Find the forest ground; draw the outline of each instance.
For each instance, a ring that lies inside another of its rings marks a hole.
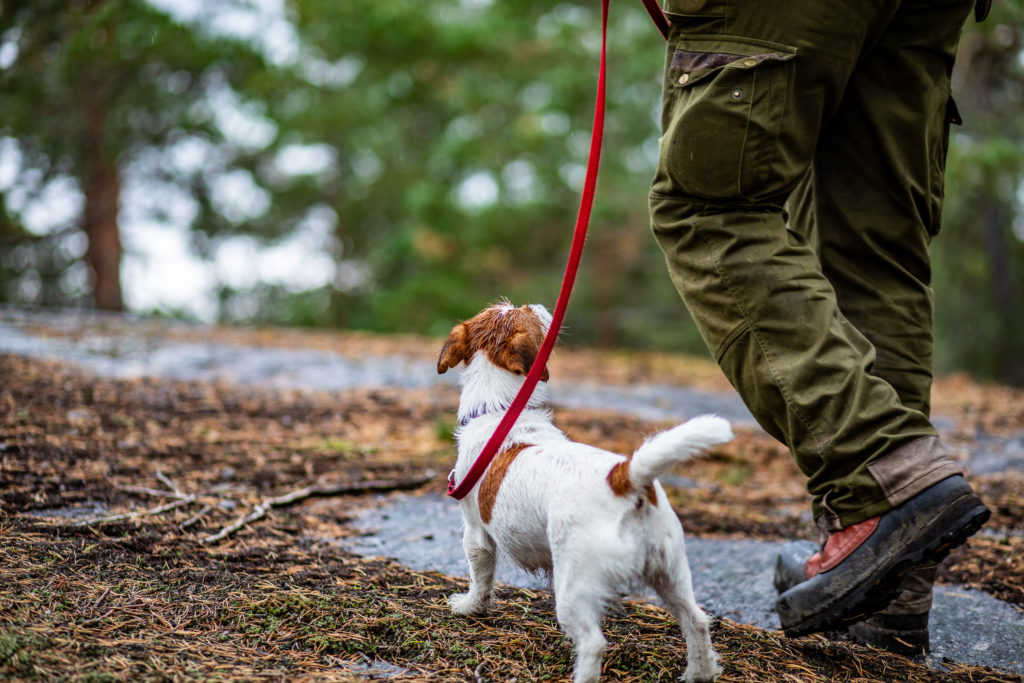
[[[446,595],[465,589],[465,580],[347,551],[338,541],[359,533],[350,523],[370,494],[440,492],[453,457],[452,434],[457,393],[453,386],[317,391],[216,381],[101,376],[72,362],[9,353],[0,357],[0,678],[11,680],[367,680],[565,680],[571,669],[570,646],[557,629],[550,592],[501,586],[491,615],[478,618],[455,617],[448,612]],[[669,491],[688,535],[715,538],[812,538],[801,477],[783,447],[752,426],[744,426],[733,442],[678,468],[675,473],[699,486]],[[895,655],[817,636],[793,640],[718,616],[712,633],[729,681],[1021,681],[1014,673],[950,662],[930,667]],[[239,349],[262,347],[314,349],[345,355],[434,359],[439,340],[343,333],[177,326],[141,321],[100,319],[70,327],[19,322],[22,333],[83,343],[116,327],[124,334],[211,342]],[[994,515],[985,532],[954,552],[941,567],[940,581],[980,589],[1024,611],[1024,472],[1014,468],[971,478]],[[685,666],[684,645],[674,622],[658,607],[634,599],[612,609],[604,625],[609,644],[604,670],[608,681],[676,680]],[[966,454],[979,433],[1010,436],[1024,433],[1024,391],[947,376],[935,385],[935,411],[951,419],[947,440],[955,453]],[[712,392],[728,390],[716,369],[704,360],[658,354],[563,350],[552,363],[552,373],[604,383],[671,382]],[[557,409],[554,420],[571,438],[627,453],[664,424],[610,411]],[[225,527],[255,510],[266,513],[232,531]]]

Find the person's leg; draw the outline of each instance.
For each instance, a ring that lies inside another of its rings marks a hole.
[[[876,374],[876,348],[844,314],[835,288],[811,240],[786,226],[783,204],[813,163],[821,138],[850,102],[848,89],[865,59],[884,39],[903,7],[897,0],[875,8],[807,0],[668,0],[673,25],[664,85],[662,154],[651,192],[652,228],[667,257],[670,273],[714,356],[763,427],[788,445],[808,481],[818,523],[831,533],[820,555],[804,569],[807,580],[781,594],[776,606],[786,634],[799,635],[845,624],[885,607],[908,569],[916,564],[936,561],[978,529],[990,514],[946,456],[923,405],[906,405],[889,378]],[[907,42],[875,86],[876,105],[885,106],[887,89],[915,89],[935,96],[915,56],[930,57],[947,35],[931,36],[932,16],[919,27],[917,43]],[[865,129],[863,161],[883,157],[887,147],[903,145],[901,124],[890,129]],[[935,196],[931,182],[901,198],[920,215]],[[898,98],[892,98],[898,122],[921,126],[932,110],[903,109]],[[892,169],[867,166],[851,170],[886,175]],[[962,4],[933,5],[937,15]],[[886,255],[884,248],[847,260]],[[900,311],[913,305],[897,298],[892,304]],[[918,165],[899,169],[911,175]]]
[[[881,288],[862,286],[863,280],[848,275],[849,250],[842,246],[844,239],[829,228],[823,237],[818,234],[818,220],[830,228],[850,225],[846,218],[836,220],[832,213],[837,203],[823,200],[820,212],[815,198],[815,174],[812,168],[801,181],[787,203],[790,229],[804,236],[817,252],[825,273],[835,289],[840,306],[847,318],[876,347],[876,360],[871,373],[888,381],[897,392],[903,405],[929,415],[932,366],[931,298],[926,294],[915,304],[921,308],[915,322],[901,334],[903,319],[888,306]],[[844,635],[856,642],[910,656],[930,651],[929,617],[932,604],[936,565],[915,568],[902,582],[899,595],[882,611],[850,626]],[[792,541],[780,550],[775,573],[776,588],[780,594],[806,579],[803,566],[820,548],[803,541]],[[841,151],[826,143],[822,148],[824,178],[819,181],[823,187],[834,189],[844,174],[830,174],[829,170],[840,166]],[[899,273],[893,278],[886,278],[887,283],[901,279]],[[915,234],[909,244],[921,243]],[[923,292],[918,284],[910,292]],[[827,134],[826,141],[836,139]],[[888,318],[889,325],[882,324]]]
[[[673,23],[666,71],[661,162],[651,191],[652,227],[667,257],[670,273],[713,354],[762,426],[789,446],[807,479],[817,518],[830,530],[838,530],[886,511],[959,469],[945,457],[934,428],[922,412],[904,405],[892,384],[872,373],[876,351],[870,342],[846,317],[815,250],[803,236],[786,228],[783,204],[811,164],[824,126],[842,108],[846,87],[867,47],[879,40],[899,6],[895,1],[873,13],[861,6],[807,0],[741,1],[670,0],[667,4]],[[879,460],[915,462],[913,471],[885,467],[874,473],[870,467]]]
[[[904,2],[880,39],[854,71],[846,87],[843,102],[821,134],[808,185],[792,196],[789,227],[804,236],[815,248],[844,316],[871,342],[877,353],[872,372],[893,386],[904,405],[929,415],[932,372],[932,301],[929,242],[939,230],[943,195],[943,177],[949,128],[956,111],[950,100],[950,77],[960,30],[970,6],[966,3]]]
[[[845,318],[871,342],[877,353],[871,372],[894,387],[903,405],[929,415],[933,352],[932,305],[928,244],[939,228],[943,190],[943,173],[949,129],[957,111],[949,98],[949,79],[960,28],[969,8],[965,5],[906,2],[890,23],[884,35],[851,77],[841,108],[824,129],[812,169],[789,199],[790,229],[804,236],[816,251]],[[915,569],[903,583],[901,595],[878,615],[850,628],[849,635],[861,642],[909,653],[928,649],[928,623],[935,566]],[[908,82],[933,82],[933,88],[891,88],[895,64],[903,64],[908,43],[927,38],[936,49],[917,49],[912,61],[915,74],[904,74]],[[888,139],[876,145],[864,145],[879,138],[875,131],[888,131]]]
[[[852,229],[855,217],[842,214],[847,206],[829,195],[831,189],[844,195],[843,174],[829,175],[827,170],[820,176],[810,171],[787,201],[788,228],[804,237],[815,250],[822,265],[822,272],[832,285],[842,314],[871,344],[875,351],[875,360],[869,372],[892,385],[903,405],[930,417],[930,395],[933,376],[933,356],[932,293],[928,280],[927,238],[921,228],[903,219],[893,222],[902,229],[881,236],[872,234],[873,225],[862,232]],[[820,156],[833,158],[819,166],[827,168],[842,156],[838,151],[825,143]],[[826,188],[819,201],[815,201],[815,183]],[[909,227],[913,229],[901,241],[899,233]],[[851,190],[860,184],[860,180],[848,184]],[[871,193],[864,193],[864,201],[871,202]],[[827,226],[823,235],[818,229],[818,224]],[[879,259],[876,250],[884,252]]]

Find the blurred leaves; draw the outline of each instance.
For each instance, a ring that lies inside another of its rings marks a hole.
[[[966,124],[954,128],[947,168],[944,228],[933,244],[936,307],[937,363],[943,369],[966,369],[978,376],[1018,385],[1024,384],[1024,366],[1019,357],[1024,344],[1024,216],[1022,185],[1024,178],[1024,63],[1024,3],[1018,0],[994,3],[990,17],[981,24],[970,23],[962,40],[954,82],[954,93]]]
[[[8,4],[0,17],[0,146],[15,140],[20,164],[16,183],[0,184],[0,298],[30,302],[85,301],[90,293],[83,271],[66,276],[84,250],[63,242],[81,228],[80,209],[42,237],[26,227],[26,208],[57,180],[82,188],[83,102],[99,97],[107,105],[104,142],[127,187],[119,218],[130,251],[133,226],[150,223],[189,229],[191,252],[209,265],[214,315],[222,319],[442,334],[455,322],[500,297],[553,304],[563,271],[588,150],[600,40],[599,4],[583,0],[503,2],[491,0],[289,0],[282,9],[285,23],[248,36],[224,31],[225,16],[249,16],[272,4],[241,0],[209,0],[197,12],[166,15],[154,4],[128,0],[43,0]],[[1021,295],[1021,52],[1024,0],[998,2],[988,22],[966,27],[955,89],[967,124],[953,133],[945,227],[934,245],[939,370],[966,369],[991,377],[1024,382],[1015,352],[1024,342]],[[616,3],[610,21],[608,116],[597,203],[565,337],[568,343],[643,347],[702,352],[704,348],[665,272],[662,257],[648,231],[647,191],[656,160],[663,43],[639,3]],[[268,278],[265,259],[238,273],[224,267],[224,254],[241,245],[300,245],[310,261],[297,266],[303,278]],[[56,249],[71,256],[48,264],[43,255]]]

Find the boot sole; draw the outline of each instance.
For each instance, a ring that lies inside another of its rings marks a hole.
[[[954,510],[960,508],[959,512],[952,512],[957,517],[952,530],[908,548],[902,556],[887,567],[883,567],[831,607],[795,625],[782,629],[787,637],[797,637],[817,632],[844,628],[850,624],[861,620],[885,608],[899,592],[899,587],[904,577],[914,566],[927,562],[939,563],[955,548],[963,544],[983,526],[991,514],[978,497],[970,493],[957,500],[949,507]]]

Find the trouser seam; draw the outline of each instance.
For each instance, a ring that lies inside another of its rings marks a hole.
[[[775,132],[771,136],[770,155],[767,155],[756,174],[752,174],[755,180],[753,185],[746,194],[742,192],[742,187],[738,188],[739,195],[753,202],[758,190],[763,187],[779,154],[779,148],[778,141],[781,134],[783,118],[789,103],[783,99],[782,105],[775,108],[774,118],[769,129]],[[769,89],[769,99],[771,95],[771,87],[779,88],[778,84],[773,84],[769,77],[767,85]],[[791,76],[787,74],[785,91],[788,91]],[[748,148],[744,139],[744,149]],[[759,76],[755,70],[755,79]],[[749,127],[746,135],[749,136]],[[790,65],[786,67],[792,69]]]
[[[715,362],[721,366],[722,360],[737,340],[745,333],[749,332],[749,326],[745,318],[741,324],[736,325],[735,329],[726,336],[723,342],[719,345],[719,349],[715,354]]]

